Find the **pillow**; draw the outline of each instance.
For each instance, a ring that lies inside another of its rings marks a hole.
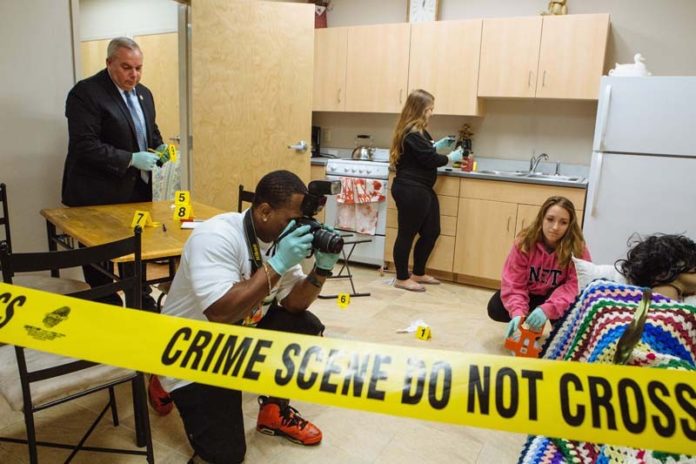
[[[615,269],[613,265],[598,265],[591,262],[573,257],[572,259],[575,265],[578,281],[578,294],[580,294],[587,285],[594,280],[602,278],[623,284],[627,283],[626,279]]]

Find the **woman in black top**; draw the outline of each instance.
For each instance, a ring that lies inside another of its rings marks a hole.
[[[440,233],[440,223],[439,202],[433,189],[437,176],[437,168],[445,165],[450,161],[462,161],[462,148],[453,151],[447,156],[437,154],[437,149],[449,146],[453,140],[444,138],[434,143],[426,128],[434,107],[434,96],[424,90],[418,89],[409,95],[402,111],[394,133],[390,155],[390,163],[397,171],[391,190],[391,194],[395,201],[398,213],[398,231],[393,251],[397,275],[394,287],[412,291],[426,291],[422,284],[440,284],[438,280],[431,276],[425,274],[426,263]],[[417,233],[419,237],[414,248],[414,260],[413,273],[409,276],[408,265],[410,250]]]

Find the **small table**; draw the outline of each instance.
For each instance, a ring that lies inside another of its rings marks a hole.
[[[144,227],[141,236],[142,262],[173,258],[181,255],[184,245],[191,233],[191,229],[181,229],[179,221],[173,219],[172,201],[157,201],[150,202],[43,209],[39,212],[46,220],[49,250],[56,251],[59,245],[65,248],[75,248],[71,240],[66,240],[66,236],[86,246],[93,246],[107,243],[132,236],[133,232],[131,225],[136,210],[149,211],[153,221],[162,224],[156,227]],[[207,219],[224,212],[223,210],[197,202],[192,201],[193,211],[196,219]],[[169,280],[173,277],[173,260],[170,259],[170,277],[151,280],[147,283],[157,283]],[[135,258],[131,255],[114,260],[114,262],[130,262]],[[58,270],[50,272],[52,276],[58,277]],[[63,234],[57,234],[57,229],[61,230]]]
[[[332,279],[348,279],[350,283],[352,292],[348,295],[352,297],[359,297],[370,296],[371,292],[358,292],[354,285],[352,272],[350,268],[349,261],[355,249],[358,244],[372,242],[373,239],[356,237],[352,239],[353,234],[341,234],[347,240],[344,240],[344,246],[341,251],[343,264],[338,273],[327,278],[327,280]],[[330,299],[337,298],[338,294],[323,295],[319,294],[317,298],[324,299]],[[348,253],[346,253],[346,246],[350,246]],[[346,272],[344,275],[344,269]]]

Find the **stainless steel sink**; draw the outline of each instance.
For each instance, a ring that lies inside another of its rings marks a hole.
[[[568,176],[556,174],[548,174],[540,172],[518,171],[486,170],[481,170],[477,173],[505,177],[516,177],[518,178],[523,177],[540,179],[563,182],[576,183],[584,182],[585,178],[578,176]]]
[[[484,174],[504,176],[511,176],[516,177],[525,176],[527,173],[524,171],[510,171],[490,170],[479,170],[478,173]]]
[[[531,173],[528,173],[525,175],[526,177],[552,180],[568,182],[580,182],[584,181],[584,178],[579,176],[567,176],[555,174],[548,174],[542,173],[535,172]]]

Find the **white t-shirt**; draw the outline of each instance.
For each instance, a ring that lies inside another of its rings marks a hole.
[[[218,300],[235,284],[249,279],[252,273],[249,249],[246,242],[243,221],[245,212],[239,213],[225,213],[214,217],[199,225],[188,239],[184,247],[180,264],[165,301],[162,313],[174,316],[206,321],[205,310]],[[297,282],[305,278],[300,265],[296,265],[286,272],[263,302],[262,307],[255,310],[251,316],[244,318],[244,325],[255,325],[266,313],[274,298],[279,302],[287,296]],[[193,382],[169,377],[161,377],[161,383],[165,390],[172,391]],[[272,245],[258,240],[263,262],[267,261],[266,252]]]

